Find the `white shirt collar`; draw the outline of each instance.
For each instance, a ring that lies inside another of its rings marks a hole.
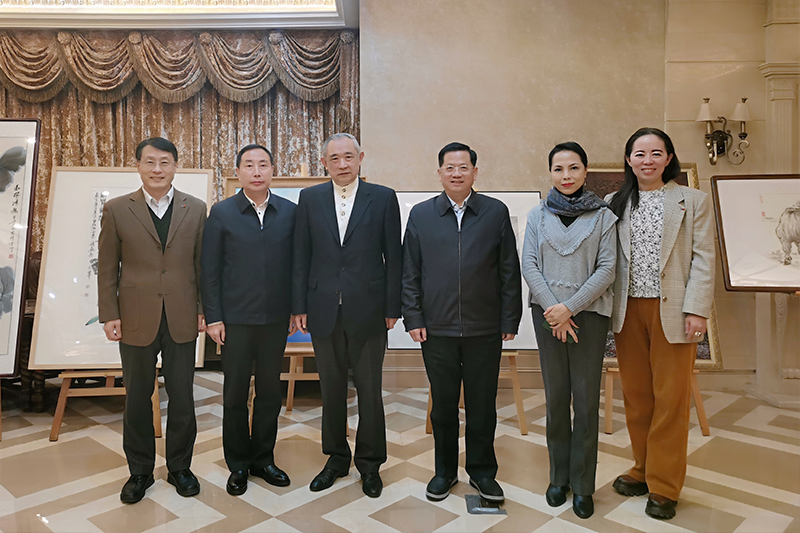
[[[169,205],[171,202],[174,195],[174,186],[171,186],[169,191],[160,200],[156,201],[154,197],[149,194],[143,186],[141,189],[147,204],[150,206],[156,207],[160,204],[164,204]]]
[[[261,204],[260,205],[255,203],[246,193],[247,192],[242,191],[245,197],[248,201],[253,207],[255,209],[258,211],[260,209],[265,209],[269,201],[270,196],[270,192],[268,189],[267,194],[265,201]]]
[[[345,196],[349,198],[350,197],[355,194],[359,186],[360,178],[357,177],[353,182],[343,187],[339,186],[339,185],[332,181],[334,192],[337,197]]]
[[[465,209],[468,200],[471,196],[472,190],[464,200],[462,204],[462,206],[458,206],[458,204],[451,198],[445,193],[454,210],[456,210],[456,211]]]

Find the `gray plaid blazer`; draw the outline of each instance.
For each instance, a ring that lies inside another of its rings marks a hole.
[[[711,315],[714,287],[715,263],[711,207],[706,193],[670,181],[666,185],[664,204],[664,220],[660,258],[661,295],[660,312],[662,327],[668,342],[673,343],[687,343],[684,323],[686,314],[693,314],[707,318]],[[629,203],[622,218],[618,221],[618,249],[612,318],[612,331],[619,334],[623,326],[627,306],[630,272],[629,268],[631,240]],[[613,197],[613,193],[604,198],[608,202]]]

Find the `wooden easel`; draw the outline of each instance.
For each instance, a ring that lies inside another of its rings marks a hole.
[[[605,398],[604,415],[605,423],[604,432],[607,434],[613,434],[613,398],[614,382],[615,378],[619,378],[619,369],[616,367],[608,367],[605,371]],[[692,372],[691,381],[692,394],[694,401],[702,436],[710,436],[710,429],[696,375],[700,372],[696,369]]]
[[[508,370],[500,370],[498,380],[507,379],[511,380],[512,386],[517,412],[520,431],[522,435],[527,435],[528,431],[521,390],[516,360],[518,353],[517,351],[503,351],[502,356],[508,358],[509,364]],[[432,431],[431,413],[432,409],[432,398],[429,386],[428,401],[426,423],[426,433],[431,435]],[[464,407],[464,392],[462,383],[459,405],[460,409]]]
[[[83,371],[66,371],[59,374],[62,383],[49,440],[57,442],[66,406],[67,398],[74,397],[125,396],[126,392],[125,386],[115,387],[115,379],[122,376],[122,370],[85,370]],[[156,376],[154,391],[151,399],[153,407],[153,423],[156,437],[162,437],[160,406],[158,387],[158,380]],[[73,379],[80,379],[83,378],[105,378],[105,387],[72,388]]]
[[[288,382],[286,405],[286,413],[292,412],[293,407],[295,387],[296,381],[319,381],[319,373],[308,373],[304,372],[304,358],[313,358],[315,355],[313,349],[300,346],[294,346],[288,343],[285,352],[285,356],[290,358],[288,373],[282,373],[280,379]]]

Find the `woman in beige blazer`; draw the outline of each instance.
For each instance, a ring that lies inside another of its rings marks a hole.
[[[630,137],[625,148],[625,181],[620,190],[606,198],[618,218],[618,250],[612,318],[627,421],[635,463],[628,473],[617,478],[613,485],[615,491],[627,496],[650,495],[644,511],[653,518],[670,519],[675,515],[675,508],[685,478],[691,391],[690,381],[696,355],[696,343],[703,339],[712,307],[714,264],[711,208],[706,193],[674,183],[681,170],[670,139],[662,130],[643,127]]]

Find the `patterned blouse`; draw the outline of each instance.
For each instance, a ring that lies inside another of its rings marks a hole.
[[[639,206],[631,212],[631,250],[629,296],[636,298],[660,298],[660,253],[663,230],[665,187],[652,191],[639,191]]]

